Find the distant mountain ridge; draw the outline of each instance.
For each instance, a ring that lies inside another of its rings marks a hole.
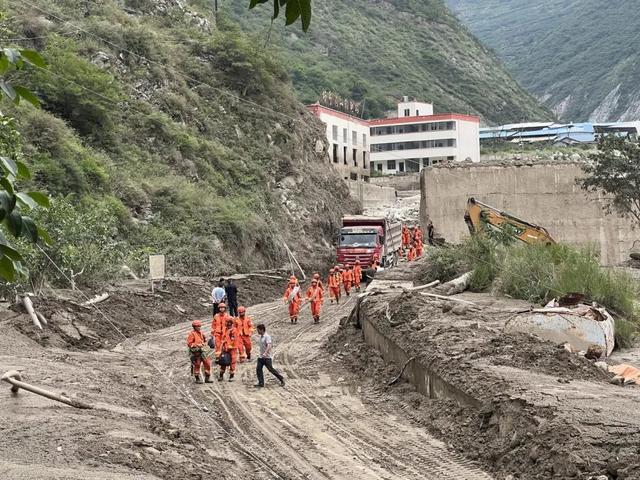
[[[560,119],[568,121],[640,120],[640,54],[637,47],[640,28],[640,5],[633,0],[620,0],[609,2],[594,0],[447,0],[448,4],[475,35],[495,51],[516,78],[550,108]]]
[[[395,108],[395,101],[404,95],[433,102],[437,112],[456,112],[480,115],[487,123],[504,123],[526,119],[550,119],[553,115],[514,80],[492,52],[475,39],[446,6],[443,0],[327,0],[314,3],[312,26],[306,35],[293,28],[284,28],[279,20],[271,26],[269,6],[260,6],[248,13],[243,2],[226,3],[220,13],[233,16],[249,31],[257,33],[257,40],[278,51],[284,57],[300,100],[314,103],[325,89],[349,98],[365,102],[365,116],[370,117],[383,116],[386,110]]]

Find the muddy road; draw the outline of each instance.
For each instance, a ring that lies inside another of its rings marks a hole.
[[[261,304],[248,309],[255,323],[264,322],[275,342],[275,365],[288,379],[285,389],[265,370],[266,389],[255,389],[255,361],[239,364],[235,382],[195,385],[189,374],[188,358],[184,342],[191,325],[186,321],[151,333],[142,333],[112,350],[72,351],[39,345],[1,319],[0,370],[21,369],[26,381],[96,404],[94,410],[77,410],[25,392],[12,396],[7,385],[0,385],[0,478],[7,479],[199,479],[203,478],[262,479],[491,479],[473,463],[447,448],[393,405],[364,401],[360,393],[360,379],[327,351],[325,342],[336,331],[339,320],[351,310],[354,300],[338,307],[325,305],[322,322],[314,326],[307,307],[296,326],[289,323],[285,306],[280,303]]]

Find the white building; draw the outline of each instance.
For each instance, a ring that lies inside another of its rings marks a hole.
[[[370,154],[370,170],[383,174],[392,174],[421,171],[425,167],[444,161],[461,161],[470,160],[474,162],[480,162],[479,118],[475,116],[449,113],[433,115],[433,105],[429,103],[410,101],[406,98],[398,104],[397,116],[369,121],[371,139]]]
[[[370,173],[369,166],[369,123],[365,120],[353,116],[318,104],[308,105],[309,110],[326,125],[326,132],[329,145],[329,156],[332,163],[341,173],[344,179],[368,181]]]

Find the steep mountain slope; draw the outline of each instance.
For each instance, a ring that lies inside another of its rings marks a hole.
[[[5,42],[38,49],[49,64],[48,70],[28,68],[21,79],[41,96],[44,110],[2,103],[3,114],[14,116],[22,138],[23,156],[35,173],[36,185],[58,198],[58,219],[42,216],[56,238],[60,262],[82,255],[99,255],[117,245],[109,262],[117,268],[123,261],[135,269],[143,269],[147,253],[166,253],[170,273],[197,274],[280,265],[287,259],[285,242],[310,264],[330,251],[329,245],[343,213],[356,209],[345,185],[315,146],[324,136],[322,125],[296,100],[286,72],[274,57],[252,44],[237,26],[225,20],[215,24],[208,1],[157,0],[97,1],[2,0],[0,10],[7,13],[0,27]],[[94,221],[100,237],[72,229],[82,220]],[[83,253],[81,242],[96,244],[90,254]]]
[[[270,26],[268,6],[261,6],[250,13],[245,11],[243,2],[228,2],[222,6],[223,13],[234,15],[243,25],[257,33],[257,41],[284,54],[300,98],[305,102],[315,102],[323,90],[334,91],[346,97],[365,101],[365,117],[382,116],[403,94],[434,102],[436,110],[480,114],[489,123],[551,118],[551,114],[513,80],[493,54],[476,40],[449,11],[442,0],[326,0],[315,3],[312,24],[307,36],[282,27],[280,20]]]
[[[640,86],[637,81],[640,75],[640,56],[636,47],[640,25],[640,11],[634,0],[620,0],[613,2],[594,0],[541,0],[533,2],[526,0],[447,0],[450,6],[478,37],[497,52],[520,82],[553,109],[558,116],[569,121],[594,120],[634,120],[640,118]]]

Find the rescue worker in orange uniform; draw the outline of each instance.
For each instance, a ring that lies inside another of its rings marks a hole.
[[[323,299],[321,290],[318,284],[318,281],[314,279],[311,283],[311,285],[307,291],[305,301],[310,303],[311,307],[311,311],[314,323],[318,323],[320,319],[321,307]]]
[[[411,238],[411,234],[408,228],[404,223],[402,226],[402,232],[401,236],[402,240],[402,247],[405,248],[409,247]]]
[[[329,295],[330,299],[330,303],[336,302],[336,304],[339,304],[341,294],[340,287],[340,283],[338,274],[334,268],[331,268],[329,272],[328,283]]]
[[[353,270],[353,280],[356,291],[360,292],[360,287],[362,279],[362,270],[359,259],[355,259],[355,264]]]
[[[380,258],[379,260],[379,255],[378,253],[374,253],[372,257],[371,266],[371,267],[374,271],[378,269]]]
[[[192,373],[195,378],[195,383],[199,384],[203,383],[200,374],[202,366],[204,367],[205,379],[205,383],[212,383],[210,378],[211,374],[211,359],[206,356],[204,349],[206,342],[205,334],[201,332],[202,323],[199,319],[192,322],[193,330],[188,334],[187,343],[190,353],[192,365]]]
[[[423,252],[423,245],[422,240],[416,240],[415,242],[416,258],[418,258],[422,256]]]
[[[223,353],[227,353],[230,355],[229,376],[229,382],[233,382],[238,357],[239,339],[239,334],[234,321],[233,317],[228,316],[224,328],[221,339],[220,345],[216,344],[216,358],[219,359]],[[224,375],[227,369],[227,365],[220,364],[220,371],[218,381],[223,381]]]
[[[251,336],[254,331],[254,329],[251,317],[246,315],[246,309],[243,305],[238,308],[238,317],[236,320],[236,326],[239,336],[239,357],[241,362],[245,360],[250,360],[251,358],[252,345]]]
[[[344,271],[343,274],[343,285],[346,296],[350,296],[350,293],[353,282],[353,271],[351,270],[351,266],[347,266]]]
[[[284,304],[288,303],[289,307],[289,314],[291,323],[293,324],[297,323],[299,313],[302,301],[302,297],[300,291],[301,290],[296,278],[295,277],[291,277],[287,288],[284,294],[283,298]]]
[[[216,346],[220,344],[220,343],[227,319],[232,318],[227,312],[226,305],[225,303],[218,303],[218,312],[213,318],[211,329],[211,334],[215,341]]]
[[[322,291],[324,297],[324,287],[320,274],[316,272],[313,276],[312,279],[317,281],[318,285]]]
[[[411,245],[408,252],[407,257],[407,261],[410,262],[416,259],[416,249],[414,245]]]
[[[415,224],[413,233],[414,241],[419,241],[421,244],[423,241],[424,237],[423,233],[421,229],[417,224],[416,226]]]

